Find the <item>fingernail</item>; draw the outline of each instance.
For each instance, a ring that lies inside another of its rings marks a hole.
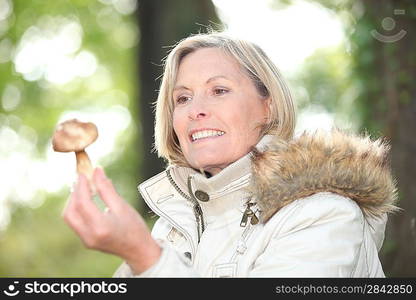
[[[104,168],[98,167],[97,166],[96,171],[98,179],[106,179],[105,173],[103,169]]]
[[[99,177],[100,178],[104,178],[104,173],[102,168],[100,167],[98,167],[96,168],[97,174]]]

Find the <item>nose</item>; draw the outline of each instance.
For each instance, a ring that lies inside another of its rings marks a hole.
[[[196,120],[205,118],[209,116],[209,112],[204,100],[202,97],[194,97],[189,106],[188,117],[192,120]]]

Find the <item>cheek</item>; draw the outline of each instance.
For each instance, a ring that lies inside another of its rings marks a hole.
[[[247,112],[247,118],[249,121],[250,119],[252,124],[256,124],[257,126],[263,124],[265,124],[267,120],[267,112],[266,107],[265,100],[257,100],[257,102],[252,104]]]
[[[237,130],[242,131],[246,133],[248,133],[248,131],[252,130],[259,121],[259,119],[257,111],[252,107],[246,107],[242,108],[231,110],[233,113],[229,115],[230,124]]]
[[[186,131],[187,125],[185,120],[181,115],[180,113],[175,111],[173,115],[173,128],[180,142],[187,134],[186,133]]]
[[[258,102],[254,105],[250,103],[252,105],[248,105],[243,108],[233,110],[235,113],[229,116],[232,121],[229,123],[234,132],[233,141],[241,145],[245,145],[242,147],[250,146],[257,141],[262,127],[266,123],[264,111]]]

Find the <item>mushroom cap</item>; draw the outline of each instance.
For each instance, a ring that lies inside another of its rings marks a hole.
[[[61,152],[78,152],[83,150],[96,140],[98,136],[98,131],[96,125],[90,122],[82,122],[76,119],[72,119],[66,121],[59,124],[56,129],[53,136],[52,143],[54,151]]]

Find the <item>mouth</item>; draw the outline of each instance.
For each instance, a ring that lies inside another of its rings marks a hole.
[[[203,129],[201,130],[196,130],[192,131],[189,137],[192,143],[197,141],[209,138],[217,137],[221,136],[225,134],[225,132],[220,130],[214,129]]]

